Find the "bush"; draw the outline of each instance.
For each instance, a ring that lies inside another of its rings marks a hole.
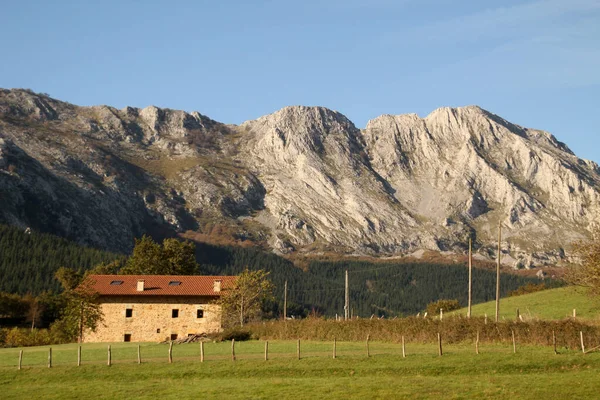
[[[440,313],[440,309],[446,312],[456,310],[461,308],[458,300],[446,300],[443,299],[427,304],[426,312],[431,316],[435,315]]]
[[[522,295],[541,291],[547,289],[547,287],[545,283],[535,284],[529,283],[529,284],[522,286],[515,290],[509,292],[508,294],[510,297]]]
[[[496,343],[510,343],[512,339],[512,331],[514,331],[518,343],[534,345],[552,345],[552,332],[555,332],[558,346],[577,349],[580,345],[579,331],[583,333],[590,343],[600,343],[600,326],[570,318],[558,321],[534,320],[527,322],[505,320],[497,323],[489,321],[482,317],[447,316],[441,320],[437,318],[424,318],[410,317],[399,319],[358,319],[342,321],[309,318],[300,320],[276,321],[249,324],[245,327],[251,332],[253,338],[264,340],[331,340],[335,338],[339,341],[363,341],[368,334],[372,340],[386,342],[400,342],[404,335],[407,342],[418,343],[437,343],[437,332],[441,333],[445,343],[473,342],[479,331],[481,342]]]
[[[53,342],[50,332],[46,329],[33,329],[19,328],[15,327],[7,331],[4,338],[4,345],[7,347],[14,347],[37,346],[52,344]]]
[[[238,328],[229,329],[224,331],[216,336],[214,340],[221,341],[231,341],[233,338],[236,341],[246,341],[252,339],[252,334],[249,330]]]

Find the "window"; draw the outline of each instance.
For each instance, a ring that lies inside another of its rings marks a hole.
[[[160,333],[161,331],[159,327],[156,331],[156,333]]]
[[[114,280],[110,282],[110,285],[116,286],[117,285],[122,285],[124,281],[120,280]]]
[[[199,309],[197,311],[197,318],[202,318],[204,317],[204,313],[203,311],[205,310]]]
[[[181,285],[181,281],[170,281],[168,285],[171,286],[177,286]]]
[[[131,334],[124,334],[124,342],[131,342]]]
[[[172,309],[172,318],[178,318],[179,314],[179,310],[177,309]]]
[[[176,333],[172,333],[170,336],[171,341],[172,340],[176,340],[178,336]]]
[[[131,318],[133,314],[133,312],[132,308],[127,308],[125,314],[126,318]]]

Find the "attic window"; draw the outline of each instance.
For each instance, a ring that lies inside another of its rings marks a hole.
[[[181,281],[170,281],[168,285],[171,286],[177,286],[181,285]]]
[[[114,280],[110,282],[110,285],[116,286],[117,285],[121,285],[125,282],[122,280]]]

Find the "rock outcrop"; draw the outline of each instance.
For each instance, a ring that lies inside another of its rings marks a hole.
[[[474,237],[479,256],[493,257],[498,224],[503,225],[503,261],[518,269],[554,263],[569,257],[570,242],[587,236],[600,218],[600,171],[596,163],[580,159],[547,132],[520,127],[478,107],[440,108],[423,119],[416,115],[385,115],[372,119],[362,131],[340,113],[320,107],[289,107],[239,126],[225,125],[203,115],[153,107],[115,109],[107,106],[79,107],[24,90],[0,90],[0,221],[51,231],[86,244],[122,251],[132,247],[133,239],[145,232],[166,234],[189,230],[208,234],[216,230],[240,240],[250,239],[268,244],[281,253],[331,250],[354,254],[388,255],[413,253],[419,249],[465,252],[467,237]]]

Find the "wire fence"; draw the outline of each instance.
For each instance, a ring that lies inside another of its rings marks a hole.
[[[576,352],[583,355],[599,351],[600,347],[587,342],[584,333],[580,332],[580,349],[559,348],[555,338],[552,346],[542,346],[520,345],[513,330],[510,343],[504,344],[483,343],[478,336],[471,343],[445,344],[443,334],[437,333],[437,343],[415,343],[402,335],[400,343],[389,343],[372,341],[369,334],[363,342],[353,341],[339,341],[335,338],[331,341],[276,341],[258,340],[238,342],[205,342],[181,344],[170,344],[127,343],[68,345],[15,349],[0,349],[0,369],[53,368],[96,365],[167,363],[194,362],[233,362],[246,360],[263,361],[288,359],[294,360],[325,358],[391,356],[400,359],[417,356],[435,357],[455,353],[469,353],[476,355],[483,353],[518,353],[522,351],[526,354],[530,348],[545,348],[550,353],[559,354]]]

